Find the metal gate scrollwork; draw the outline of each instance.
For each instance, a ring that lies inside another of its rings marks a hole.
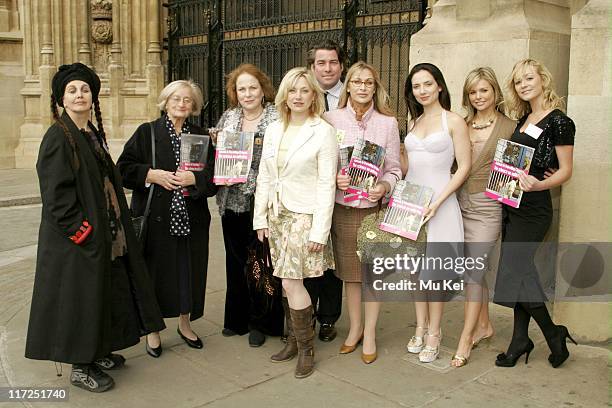
[[[196,0],[175,0],[168,3],[168,81],[191,78],[201,86],[205,97],[205,106],[197,120],[204,128],[214,126],[225,107],[225,74],[244,62],[253,63],[269,75],[276,87],[286,72],[293,67],[304,65],[307,51],[311,45],[324,39],[333,39],[345,49],[348,59],[345,64],[345,70],[356,60],[365,60],[377,68],[390,95],[392,106],[397,114],[401,133],[406,134],[406,109],[402,101],[403,84],[408,72],[410,36],[422,28],[426,4],[425,0]]]

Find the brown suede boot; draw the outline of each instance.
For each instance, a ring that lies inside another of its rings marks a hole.
[[[271,356],[270,359],[273,362],[284,362],[288,361],[292,359],[297,355],[298,351],[297,344],[292,325],[292,320],[290,316],[290,311],[287,298],[283,296],[282,301],[283,307],[286,318],[287,328],[287,341],[283,349],[279,352]]]
[[[305,309],[299,310],[290,309],[293,329],[295,337],[297,341],[298,355],[298,359],[295,371],[295,378],[304,378],[312,374],[314,370],[314,349],[313,347],[315,332],[312,326],[312,321],[314,317],[312,304]]]

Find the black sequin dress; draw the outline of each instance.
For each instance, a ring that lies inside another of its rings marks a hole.
[[[522,302],[532,307],[541,307],[547,299],[542,288],[539,275],[534,262],[535,253],[543,240],[551,224],[553,213],[550,190],[523,193],[519,209],[503,205],[502,238],[502,250],[495,290],[494,302],[501,305],[512,307],[518,302]],[[575,126],[572,120],[556,108],[536,124],[542,131],[537,140],[520,130],[528,116],[520,119],[510,140],[531,147],[535,149],[529,174],[541,180],[544,178],[544,173],[547,168],[558,168],[558,162],[555,151],[555,146],[574,144]]]

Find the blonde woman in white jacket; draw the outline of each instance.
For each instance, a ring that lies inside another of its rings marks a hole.
[[[270,124],[266,130],[256,189],[253,226],[261,241],[268,236],[275,277],[282,278],[284,311],[290,318],[288,342],[281,351],[270,358],[275,362],[289,361],[298,354],[295,376],[300,379],[309,376],[314,370],[314,352],[313,348],[314,332],[312,325],[313,309],[309,295],[303,284],[303,279],[322,275],[325,270],[334,268],[333,256],[329,243],[329,235],[334,204],[337,161],[337,145],[334,128],[319,117],[324,109],[323,93],[311,72],[305,68],[294,68],[287,73],[280,84],[275,103],[280,115],[279,121]]]

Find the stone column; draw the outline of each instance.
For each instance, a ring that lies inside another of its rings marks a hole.
[[[569,72],[568,114],[575,122],[577,130],[574,151],[574,167],[572,179],[562,187],[560,214],[559,240],[563,242],[611,242],[610,215],[609,211],[611,206],[610,187],[612,164],[610,157],[610,138],[612,110],[611,82],[610,19],[611,6],[609,0],[591,0],[572,17],[571,44],[571,54]],[[554,309],[555,321],[568,326],[573,334],[584,340],[604,342],[610,339],[609,313],[610,303],[557,302]],[[589,293],[604,294],[610,291],[609,280],[602,276],[601,280],[596,282]],[[564,293],[565,281],[557,275],[557,294]],[[611,264],[602,272],[609,277]]]
[[[51,84],[51,80],[56,71],[54,63],[54,52],[52,26],[52,0],[40,0],[40,14],[41,44],[41,62],[39,68],[39,77],[41,93],[40,100],[40,112],[41,122],[43,129],[51,125],[52,117],[50,110]]]
[[[161,64],[161,53],[160,10],[160,2],[156,0],[147,0],[147,14],[148,18],[147,33],[147,62],[146,73],[149,91],[148,100],[148,115],[152,118],[159,116],[159,111],[156,106],[157,98],[163,88],[164,84],[163,66]]]
[[[19,25],[15,23],[13,16],[17,11],[17,5],[10,0],[0,0],[0,121],[3,130],[0,134],[0,169],[9,168],[14,168],[15,164],[14,150],[19,140],[19,130],[24,121],[24,105],[21,101],[20,92],[24,80],[23,53],[24,43],[23,34],[19,29]]]
[[[501,83],[508,77],[515,62],[520,59],[530,57],[540,60],[550,69],[555,79],[559,94],[567,96],[567,68],[569,61],[570,18],[569,7],[560,1],[554,2],[542,0],[501,0],[494,2],[487,0],[439,0],[432,6],[432,16],[427,25],[411,38],[410,55],[410,65],[422,62],[432,62],[442,70],[451,93],[453,109],[459,111],[461,100],[461,91],[465,77],[470,70],[479,66],[491,66],[495,71]]]
[[[18,1],[20,0],[10,0],[12,1],[12,5],[10,9],[10,25],[11,31],[18,30],[20,29],[21,25],[19,19],[19,10]]]
[[[0,0],[0,32],[6,32],[10,31],[10,17],[9,0]]]
[[[19,143],[15,151],[15,168],[34,168],[36,161],[40,142],[45,129],[49,127],[52,121],[52,116],[50,110],[51,80],[56,71],[52,28],[53,0],[30,1],[26,0],[24,10],[24,54],[26,76],[21,94],[24,99],[24,123],[20,128],[20,136]]]
[[[121,2],[116,0],[112,7],[112,28],[113,36],[111,48],[111,61],[108,68],[109,72],[110,103],[109,104],[111,116],[111,123],[113,139],[122,139],[127,135],[124,135],[121,125],[123,120],[123,101],[121,93],[124,76],[124,71],[122,61],[121,11]],[[120,150],[122,143],[116,143],[113,141],[109,141],[109,146],[115,158]]]
[[[77,18],[80,23],[77,25],[79,42],[78,55],[79,62],[89,66],[92,66],[91,55],[90,37],[89,33],[90,29],[89,20],[89,0],[78,0]]]

